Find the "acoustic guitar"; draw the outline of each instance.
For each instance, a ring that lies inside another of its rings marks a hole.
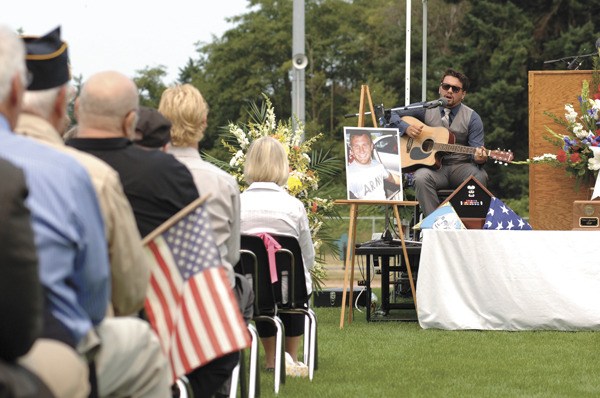
[[[413,117],[407,116],[401,118],[411,125],[424,126],[418,138],[411,138],[407,135],[400,136],[401,158],[402,171],[412,171],[421,167],[427,167],[438,169],[441,167],[441,159],[445,153],[457,153],[474,155],[477,148],[455,144],[455,138],[454,134],[444,127],[431,127],[424,124],[419,120]],[[488,157],[505,164],[512,161],[514,157],[513,153],[509,151],[493,150],[487,150]]]

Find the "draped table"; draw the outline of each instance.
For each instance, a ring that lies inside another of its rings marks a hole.
[[[600,231],[521,231],[469,230],[424,230],[419,272],[417,283],[418,317],[421,327],[454,330],[470,329],[493,330],[600,330],[600,235]]]

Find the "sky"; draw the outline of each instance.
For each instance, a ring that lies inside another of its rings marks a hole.
[[[170,0],[164,1],[114,0],[32,0],[28,1],[13,1],[3,8],[0,24],[6,25],[14,30],[21,28],[28,35],[41,36],[60,25],[63,39],[68,43],[73,77],[83,75],[84,80],[95,72],[106,70],[117,70],[132,78],[137,70],[164,65],[167,69],[166,83],[172,83],[177,77],[179,68],[184,66],[190,57],[195,57],[196,42],[211,43],[214,35],[219,37],[227,30],[236,26],[227,22],[226,18],[248,13],[248,0]]]

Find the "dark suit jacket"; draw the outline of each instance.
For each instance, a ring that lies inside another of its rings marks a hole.
[[[0,346],[0,359],[11,361],[29,351],[42,329],[42,309],[43,297],[42,288],[39,279],[37,258],[30,218],[30,213],[24,202],[28,192],[23,172],[4,159],[0,159]]]
[[[126,195],[132,207],[141,236],[144,237],[198,197],[198,192],[192,176],[187,167],[178,161],[173,156],[156,149],[146,149],[133,144],[130,140],[123,138],[72,138],[66,144],[102,159],[118,172]]]

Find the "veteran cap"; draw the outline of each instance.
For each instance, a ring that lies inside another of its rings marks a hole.
[[[136,127],[136,139],[133,140],[136,144],[151,148],[160,148],[167,144],[170,140],[170,136],[171,122],[161,114],[158,110],[144,106],[140,106],[138,113],[138,119]]]
[[[42,37],[26,36],[22,36],[26,49],[26,64],[32,78],[31,82],[27,89],[31,91],[43,90],[61,86],[71,80],[67,44],[60,39],[60,26]]]

